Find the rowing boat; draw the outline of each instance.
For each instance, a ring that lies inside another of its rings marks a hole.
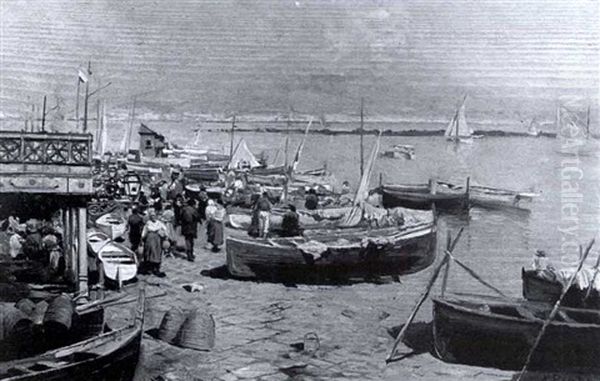
[[[136,277],[138,268],[138,260],[136,254],[124,245],[113,241],[109,236],[99,231],[89,231],[87,234],[87,241],[90,251],[94,254],[101,264],[104,276],[108,279],[115,282],[126,282],[132,280]]]
[[[143,291],[140,291],[135,319],[131,325],[111,332],[102,334],[69,346],[63,347],[30,358],[0,363],[0,380],[13,381],[60,381],[64,380],[77,381],[93,381],[132,380],[139,357],[142,334],[145,300]]]
[[[95,222],[97,229],[108,235],[110,239],[115,239],[123,236],[127,229],[127,220],[118,213],[112,212],[103,215],[96,219]]]
[[[343,218],[343,216],[350,212],[351,207],[340,207],[338,208],[327,208],[312,210],[301,209],[297,210],[300,224],[304,229],[311,229],[327,227],[335,227],[335,223]],[[248,230],[252,221],[252,210],[245,208],[232,208],[228,213],[228,225],[235,229],[244,230]],[[277,232],[281,230],[281,224],[285,213],[288,209],[275,208],[271,211],[270,224],[270,232]]]
[[[495,367],[514,370],[522,368],[534,342],[554,305],[543,303],[537,303],[520,300],[511,300],[479,295],[433,298],[433,325],[434,347],[438,356],[445,361],[470,365]],[[529,368],[533,370],[599,370],[600,364],[597,360],[596,349],[600,340],[600,316],[596,310],[560,308],[559,312],[547,328],[532,357]]]
[[[528,300],[551,303],[555,303],[558,299],[563,289],[563,285],[552,272],[544,271],[526,270],[522,268],[522,287],[523,297]],[[593,308],[600,309],[600,294],[597,289],[592,289],[588,296],[588,288],[580,289],[574,284],[567,292],[561,304],[562,305],[575,308]]]
[[[431,209],[433,204],[439,210],[467,210],[469,206],[468,198],[466,193],[462,191],[447,190],[443,192],[439,189],[432,191],[430,186],[426,184],[399,184],[389,185],[385,184],[378,188],[377,192],[381,193],[382,197],[382,203],[385,208],[402,207],[426,210]]]
[[[300,237],[261,239],[239,238],[229,237],[226,242],[227,266],[230,273],[236,277],[284,280],[369,278],[373,276],[398,275],[417,272],[429,266],[435,258],[436,234],[435,222],[432,217],[429,221],[397,227],[379,228],[355,228],[307,231]]]

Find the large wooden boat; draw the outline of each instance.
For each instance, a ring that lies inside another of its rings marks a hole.
[[[399,227],[369,229],[365,228],[352,228],[332,230],[305,231],[303,237],[263,239],[237,238],[229,237],[226,244],[228,270],[231,274],[238,277],[285,280],[369,278],[373,276],[398,275],[416,272],[428,267],[435,259],[436,231],[435,223],[432,219],[427,222]]]
[[[459,297],[433,298],[433,326],[434,346],[437,353],[444,361],[481,366],[486,366],[517,370],[523,366],[532,346],[553,306],[546,303],[537,303],[520,300],[512,301],[493,297],[472,295]],[[597,347],[600,342],[600,316],[596,310],[561,308],[555,318],[548,326],[532,358],[529,369],[536,370],[589,370],[598,371],[600,364],[597,360]]]
[[[527,270],[522,268],[522,287],[523,297],[528,300],[551,303],[555,303],[558,299],[563,289],[562,283],[558,280],[554,274],[547,271],[542,272],[533,270]],[[577,308],[591,308],[600,309],[600,294],[596,289],[592,289],[588,294],[588,289],[581,289],[574,285],[567,291],[561,305]]]
[[[87,235],[87,241],[89,249],[101,264],[104,276],[108,279],[115,282],[126,282],[132,280],[136,277],[138,268],[138,259],[134,252],[124,245],[113,241],[109,236],[102,232],[98,231],[89,231]]]
[[[129,326],[82,341],[75,344],[50,351],[34,357],[2,363],[0,363],[0,380],[13,381],[60,381],[64,380],[77,381],[111,381],[118,380],[125,381],[132,380],[139,357],[142,334],[145,297],[142,290],[138,300],[136,317],[133,323]]]
[[[115,212],[111,212],[101,216],[95,220],[95,224],[98,230],[99,230],[106,234],[111,239],[115,239],[123,236],[127,229],[127,222],[124,217],[121,216],[120,213]]]

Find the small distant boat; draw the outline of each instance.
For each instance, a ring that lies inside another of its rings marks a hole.
[[[417,272],[429,266],[435,260],[436,232],[435,220],[427,222],[399,227],[369,229],[365,228],[349,228],[345,229],[305,231],[304,236],[285,238],[257,239],[228,237],[226,245],[227,266],[230,273],[236,277],[278,280],[333,279],[364,278],[389,275],[393,276]]]
[[[399,144],[394,146],[391,150],[385,151],[381,155],[382,157],[391,158],[403,158],[407,160],[412,160],[416,157],[414,146],[410,145],[401,145]]]
[[[557,136],[559,144],[558,152],[565,155],[582,156],[596,156],[600,155],[600,143],[592,135],[590,129],[590,106],[585,107],[576,99],[571,100],[566,100],[562,103],[558,105],[556,112],[556,120]]]
[[[112,212],[113,213],[108,213],[101,216],[95,220],[95,224],[98,229],[108,235],[110,239],[114,240],[115,239],[121,237],[125,234],[127,227],[127,222],[120,214]]]
[[[534,342],[553,307],[551,304],[474,295],[461,295],[442,298],[433,298],[433,331],[435,351],[442,360],[449,362],[516,370],[522,368]],[[574,309],[561,307],[555,318],[548,326],[532,357],[529,370],[592,370],[597,372],[600,367],[597,357],[597,347],[600,342],[600,316],[597,310]]]
[[[124,245],[113,241],[111,238],[102,232],[96,231],[90,231],[87,235],[87,241],[89,249],[101,263],[105,278],[118,283],[123,283],[132,280],[136,277],[138,268],[138,260],[136,254]]]
[[[527,270],[522,268],[522,287],[523,297],[528,300],[555,304],[563,290],[563,285],[558,279],[555,274],[550,273],[547,271],[542,272],[533,270]],[[580,308],[593,308],[600,309],[600,293],[597,289],[593,288],[588,295],[588,289],[579,289],[576,285],[572,285],[565,296],[561,304],[567,307]]]
[[[536,136],[534,137],[540,136],[541,131],[539,129],[539,124],[536,119],[535,116],[531,121],[528,128],[527,133],[530,136]]]
[[[138,299],[137,312],[134,322],[129,326],[82,341],[75,344],[60,348],[29,358],[0,363],[0,380],[11,381],[59,381],[66,380],[79,381],[102,380],[132,380],[134,376],[139,357],[141,344],[145,298],[142,290]]]
[[[444,134],[447,140],[452,141],[458,143],[466,143],[471,144],[473,139],[480,138],[483,136],[481,135],[475,135],[473,130],[471,128],[467,123],[465,113],[465,103],[467,98],[466,94],[456,111],[453,117],[447,127]]]

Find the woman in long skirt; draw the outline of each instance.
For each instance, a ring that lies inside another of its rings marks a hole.
[[[225,210],[223,206],[219,204],[215,204],[214,200],[210,200],[206,209],[207,227],[207,240],[212,246],[212,251],[219,251],[224,242],[224,232],[223,221],[225,217]]]
[[[162,241],[167,238],[167,229],[164,223],[157,219],[156,211],[154,209],[150,209],[148,214],[149,218],[144,227],[142,233],[142,239],[144,243],[143,252],[143,260],[145,269],[142,273],[150,272],[157,276],[161,277],[165,276],[164,272],[159,271],[162,260]]]

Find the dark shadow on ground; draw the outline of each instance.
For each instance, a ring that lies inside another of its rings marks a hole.
[[[215,279],[244,281],[262,283],[279,283],[292,288],[298,284],[313,285],[332,285],[336,286],[357,284],[359,283],[386,284],[394,282],[400,282],[399,278],[388,276],[380,277],[374,276],[368,279],[331,277],[313,276],[301,276],[297,274],[295,276],[281,277],[274,276],[267,279],[247,278],[241,278],[233,276],[228,270],[226,265],[222,265],[217,267],[201,271],[201,275]]]
[[[412,350],[412,352],[406,353],[398,353],[394,359],[396,361],[419,354],[428,353],[434,354],[432,327],[432,322],[415,322],[410,324],[406,333],[402,341],[406,346]],[[388,333],[394,338],[396,338],[404,326],[403,325],[390,328],[388,328]]]

